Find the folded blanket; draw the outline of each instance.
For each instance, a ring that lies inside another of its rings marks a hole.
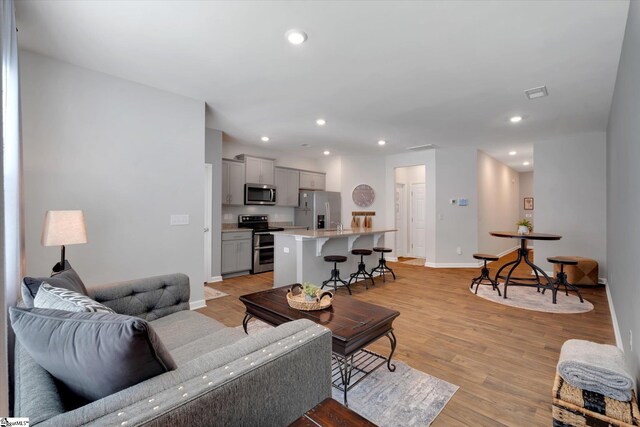
[[[621,401],[630,401],[632,397],[632,390],[634,386],[634,380],[627,370],[624,356],[621,350],[614,346],[599,344],[587,341],[571,339],[565,342],[562,347],[557,368],[559,375],[567,382],[575,387],[600,394]]]

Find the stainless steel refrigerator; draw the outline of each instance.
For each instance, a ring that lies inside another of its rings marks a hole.
[[[296,226],[305,226],[311,229],[337,229],[337,224],[341,222],[341,198],[339,192],[312,191],[299,190],[299,204],[295,211],[295,216],[294,220]]]

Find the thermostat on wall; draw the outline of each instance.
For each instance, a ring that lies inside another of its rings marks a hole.
[[[458,201],[458,205],[461,206],[467,206],[468,204],[468,199],[464,198],[460,198]]]

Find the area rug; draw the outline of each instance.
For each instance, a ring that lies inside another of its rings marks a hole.
[[[423,258],[416,258],[404,261],[403,261],[400,263],[407,265],[425,266],[425,264],[426,260]]]
[[[509,286],[508,289],[507,299],[497,295],[497,291],[493,291],[491,285],[481,285],[476,296],[501,304],[524,309],[543,312],[569,314],[590,312],[594,308],[593,304],[585,299],[582,304],[574,292],[570,292],[568,296],[563,291],[559,291],[557,295],[557,304],[552,304],[552,296],[550,291],[546,291],[544,295],[533,287]],[[502,283],[499,285],[502,295],[504,287]],[[470,292],[475,292],[475,285],[472,291],[470,288]]]
[[[381,427],[390,426],[423,426],[430,425],[440,413],[459,387],[415,369],[402,362],[395,360],[396,370],[391,373],[384,365],[364,379],[348,392],[349,408]],[[249,335],[261,332],[272,327],[258,320],[252,320],[247,327]],[[339,402],[343,403],[343,393],[339,390],[332,387],[332,397]]]
[[[207,286],[205,286],[204,289],[205,300],[210,300],[220,298],[225,296],[229,295],[223,292]]]

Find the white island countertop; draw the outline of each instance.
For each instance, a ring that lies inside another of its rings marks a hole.
[[[368,229],[362,228],[357,229],[344,229],[343,231],[331,230],[294,230],[296,229],[282,231],[273,233],[275,235],[282,235],[291,236],[304,239],[333,238],[356,236],[364,235],[377,234],[388,232],[393,232],[398,230],[391,228],[372,228]]]

